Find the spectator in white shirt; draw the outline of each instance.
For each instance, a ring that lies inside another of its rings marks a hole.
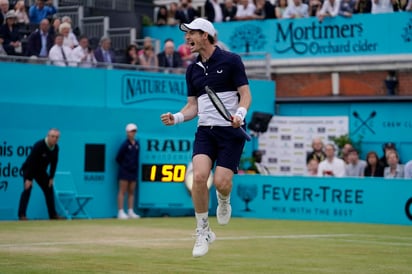
[[[221,5],[219,2],[219,0],[207,0],[205,4],[205,11],[208,21],[213,22],[222,22],[223,20],[223,14]]]
[[[384,177],[387,178],[404,178],[404,166],[401,164],[399,164],[399,157],[397,152],[395,151],[389,151],[387,155],[387,161],[388,165],[384,170]]]
[[[308,5],[304,3],[302,3],[302,0],[293,0],[294,4],[292,5],[288,5],[288,6],[284,12],[283,14],[283,18],[302,18],[309,17],[308,9]]]
[[[326,144],[325,149],[326,159],[320,162],[318,168],[318,174],[316,174],[320,177],[344,177],[345,175],[345,164],[343,160],[336,157],[335,152],[336,152],[335,147],[333,144]]]
[[[320,22],[322,22],[325,17],[335,17],[339,14],[340,6],[340,0],[325,0],[323,3],[321,8],[317,16]]]
[[[63,35],[58,33],[55,37],[55,42],[54,46],[50,49],[49,55],[49,59],[52,63],[53,65],[65,67],[66,66],[73,66],[73,63],[69,61],[71,61],[71,56],[72,50],[70,47],[66,46],[63,45]]]
[[[235,20],[241,21],[244,20],[251,20],[256,19],[255,13],[256,7],[252,2],[249,2],[249,0],[240,0],[238,5],[237,6],[237,10],[235,18]]]
[[[363,177],[364,175],[364,171],[367,164],[366,161],[359,159],[359,155],[357,150],[353,148],[348,151],[348,155],[347,158],[348,162],[345,167],[346,171],[346,176],[351,177]]]
[[[72,31],[71,26],[69,23],[65,22],[65,23],[60,24],[59,29],[59,33],[61,33],[62,34],[64,38],[63,43],[64,45],[69,47],[72,49],[78,46],[79,44],[79,43],[76,37]]]
[[[73,49],[72,52],[72,58],[71,58],[77,65],[79,67],[87,68],[94,67],[97,62],[94,56],[93,52],[89,46],[89,41],[87,37],[82,35],[79,39],[79,46]]]
[[[407,162],[404,167],[404,177],[407,179],[412,179],[412,160],[411,160]]]
[[[396,4],[396,0],[372,0],[372,7],[371,12],[372,14],[383,13],[392,13],[393,11],[393,5]]]

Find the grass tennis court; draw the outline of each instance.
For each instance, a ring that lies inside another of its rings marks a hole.
[[[211,218],[211,225],[217,236],[217,240],[210,246],[208,255],[200,258],[193,258],[191,254],[194,241],[193,237],[195,218],[145,218],[137,220],[121,220],[111,219],[58,221],[0,222],[0,273],[198,273],[384,273],[412,273],[412,228],[406,226],[290,221],[266,220],[233,218],[228,226],[218,226],[215,218]]]

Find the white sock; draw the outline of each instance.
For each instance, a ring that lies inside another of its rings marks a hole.
[[[205,229],[209,227],[208,218],[208,212],[204,212],[206,213],[195,213],[195,215],[197,223],[197,228],[201,229]]]
[[[117,212],[121,213],[125,213],[124,210],[125,209],[119,209],[119,211]]]
[[[134,210],[131,208],[129,208],[128,211],[129,214],[134,213]]]

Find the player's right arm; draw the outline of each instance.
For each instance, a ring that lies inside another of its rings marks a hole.
[[[184,121],[188,121],[196,117],[198,112],[198,108],[197,99],[195,96],[190,96],[189,98],[188,96],[187,104],[178,112],[173,114],[169,112],[162,114],[160,118],[163,124],[169,126],[184,122]]]

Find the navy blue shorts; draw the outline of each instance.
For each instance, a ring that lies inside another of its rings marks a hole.
[[[206,154],[212,161],[212,167],[216,162],[216,165],[230,169],[236,174],[238,170],[240,160],[243,150],[245,142],[245,139],[239,129],[230,126],[226,127],[212,126],[199,126],[195,135],[195,138],[193,152],[193,156],[200,154]]]

